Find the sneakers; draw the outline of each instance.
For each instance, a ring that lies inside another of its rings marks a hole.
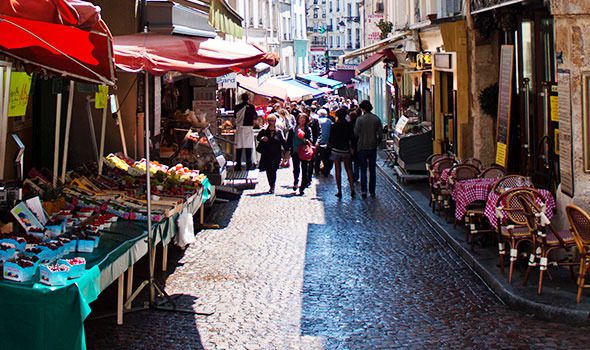
[[[361,196],[363,199],[367,198],[367,193],[366,192],[362,192],[361,195]]]
[[[270,187],[269,191],[267,192],[270,194],[274,194],[275,190],[275,188],[274,187]]]

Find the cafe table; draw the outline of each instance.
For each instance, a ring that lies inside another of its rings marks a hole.
[[[491,191],[497,179],[491,178],[477,178],[458,181],[453,185],[452,197],[455,203],[455,218],[459,221],[463,220],[469,205],[477,201],[481,201],[486,202]]]

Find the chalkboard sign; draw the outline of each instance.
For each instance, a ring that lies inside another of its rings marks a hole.
[[[497,124],[497,138],[496,163],[502,166],[507,167],[510,127],[510,120],[512,93],[513,65],[514,51],[514,45],[502,45],[501,50],[499,78],[499,92],[498,101]]]
[[[560,166],[561,191],[571,197],[574,197],[574,179],[573,177],[574,171],[572,141],[572,126],[571,103],[571,79],[569,71],[565,70],[558,70],[558,103],[559,125],[559,136]]]

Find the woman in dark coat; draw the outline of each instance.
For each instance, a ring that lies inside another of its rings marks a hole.
[[[334,161],[337,190],[336,196],[340,198],[342,197],[341,186],[341,164],[343,163],[347,175],[351,193],[351,197],[355,197],[354,183],[351,165],[351,161],[354,142],[354,134],[353,127],[346,119],[348,112],[344,107],[336,111],[336,123],[331,126],[328,146],[331,150],[331,160]]]
[[[259,143],[258,150],[261,151],[261,156],[259,166],[260,171],[266,171],[266,173],[270,188],[268,193],[275,193],[276,173],[279,167],[282,157],[282,150],[285,144],[285,140],[282,132],[276,128],[276,122],[277,120],[275,115],[271,115],[267,117],[268,127],[260,131],[257,137]]]
[[[293,162],[293,171],[294,179],[293,190],[295,191],[299,182],[299,175],[301,174],[302,179],[298,194],[303,195],[305,188],[309,186],[311,180],[309,176],[308,169],[310,165],[310,161],[305,161],[299,158],[298,151],[299,147],[305,144],[312,145],[312,132],[308,125],[308,116],[304,113],[300,113],[297,118],[297,125],[289,131],[289,133],[286,145],[290,151]]]

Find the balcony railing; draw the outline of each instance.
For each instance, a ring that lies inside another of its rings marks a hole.
[[[356,23],[360,22],[360,16],[348,16],[350,17],[346,17],[346,21],[349,22],[356,22]]]

